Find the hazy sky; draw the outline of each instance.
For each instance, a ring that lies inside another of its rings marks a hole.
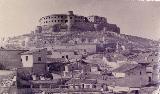
[[[122,33],[126,34],[139,36],[153,39],[157,39],[156,40],[160,38],[160,2],[145,2],[133,0],[0,0],[0,37],[4,37],[18,35],[26,33],[28,33],[33,30],[34,30],[37,25],[38,25],[38,21],[40,17],[56,13],[67,13],[68,10],[73,10],[75,14],[87,16],[92,15],[96,15],[103,16],[107,18],[109,23],[113,23],[118,25],[120,28]]]

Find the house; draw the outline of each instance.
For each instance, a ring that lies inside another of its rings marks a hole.
[[[102,94],[102,91],[93,89],[77,89],[79,90],[72,89],[64,89],[60,88],[56,88],[54,89],[49,89],[35,90],[31,93],[34,94]]]
[[[64,72],[64,76],[73,77],[79,77],[80,74],[85,73],[100,74],[100,69],[98,65],[99,64],[86,63],[88,62],[82,61],[79,61],[71,63],[65,65],[65,70],[62,72]]]
[[[96,85],[97,81],[94,79],[76,79],[74,78],[66,82],[66,85],[68,85],[70,89],[84,89],[89,88],[87,89],[95,88],[96,90]]]
[[[78,50],[83,51],[87,53],[92,53],[96,52],[97,46],[96,44],[85,44],[81,43],[83,44],[78,44],[74,45],[68,44],[54,45],[50,46],[52,45],[47,46],[47,49],[50,50],[62,49],[63,50]]]
[[[111,70],[115,69],[123,64],[128,63],[129,63],[129,62],[123,59],[122,60],[115,58],[117,57],[121,58],[121,54],[120,56],[118,55],[115,56],[115,57],[110,54],[94,54],[87,56],[87,57],[84,61],[88,63],[95,64],[97,64],[101,70]],[[124,57],[123,55],[122,59]],[[113,58],[113,60],[110,59]]]
[[[155,83],[157,78],[157,74],[158,75],[156,72],[157,68],[156,70],[157,63],[151,63],[146,66],[146,71],[150,82],[151,82]]]
[[[147,57],[147,61],[150,63],[155,63],[159,62],[159,52],[153,52]]]
[[[33,90],[37,88],[41,89],[42,88],[56,88],[57,87],[58,89],[58,84],[60,80],[59,79],[56,79],[52,80],[32,80],[30,81],[31,85],[31,89],[33,89]]]
[[[89,67],[86,62],[80,61],[75,62],[66,64],[65,63],[65,68],[63,72],[63,76],[66,77],[76,77],[82,73],[87,72],[91,71],[90,70]]]
[[[21,58],[20,52],[21,53],[26,51],[28,50],[23,50],[9,49],[0,48],[0,61],[1,69],[8,69],[8,70],[20,68],[22,67]]]
[[[79,60],[82,56],[83,55],[79,55],[77,51],[65,49],[53,49],[55,50],[48,51],[47,57],[50,58],[60,58],[68,60],[74,59],[78,59]]]
[[[70,79],[62,78],[60,79],[46,80],[30,80],[29,83],[31,83],[31,87],[30,85],[32,92],[32,94],[51,94],[49,93],[54,94],[69,94],[65,92],[68,92],[66,91],[67,87],[68,86],[65,87],[64,83]]]
[[[138,76],[144,74],[146,74],[146,68],[143,66],[139,64],[125,64],[121,66],[112,71],[112,74],[115,75],[113,76],[118,78],[130,76],[131,74],[138,75]]]
[[[100,74],[91,73],[90,71],[90,73],[88,72],[84,73],[82,73],[76,78],[83,79],[93,79],[98,80],[102,79],[102,75]]]
[[[16,71],[1,70],[0,71],[0,86],[1,90],[0,88],[0,94],[17,94],[17,85],[16,82],[17,84],[16,76],[17,78]]]
[[[153,64],[147,65],[151,67],[150,68],[152,71],[152,80],[155,84],[158,83],[159,83],[160,77],[160,73],[159,75],[160,69],[160,64],[159,63],[155,63]]]
[[[90,72],[96,74],[100,74],[100,68],[98,64],[95,64],[89,63],[88,66],[89,64]]]
[[[117,87],[121,87],[122,88],[122,92],[124,87],[125,88],[128,90],[124,90],[124,91],[131,90],[135,89],[136,87],[136,90],[140,90],[138,89],[149,84],[150,80],[150,76],[149,78],[146,71],[146,66],[144,66],[140,64],[125,64],[116,69],[112,71],[113,76],[114,77],[110,79],[112,81],[109,81],[109,79],[107,79],[108,82],[113,82],[108,86],[111,86],[113,89],[113,86],[115,90],[116,89],[115,86]]]
[[[45,49],[33,49],[35,50],[26,51],[28,52],[21,53],[21,57],[22,63],[24,68],[32,68],[32,72],[36,74],[41,74],[42,72],[42,74],[46,72],[46,61],[47,57],[46,59],[47,50]]]

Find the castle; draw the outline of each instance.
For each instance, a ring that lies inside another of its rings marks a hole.
[[[68,11],[68,14],[54,14],[42,17],[39,20],[39,24],[34,31],[33,30],[30,34],[26,34],[19,36],[18,36],[11,38],[8,39],[7,42],[8,47],[12,47],[11,46],[15,47],[20,47],[24,48],[29,47],[48,47],[48,46],[60,44],[60,45],[64,43],[69,44],[81,43],[82,44],[91,44],[100,43],[98,42],[102,40],[104,41],[105,40],[104,35],[104,33],[109,33],[120,34],[120,29],[116,24],[112,24],[108,23],[106,18],[105,17],[95,16],[88,16],[88,17],[76,15],[72,12],[74,11]],[[87,35],[89,36],[84,37],[82,36]]]
[[[106,18],[105,17],[95,16],[88,16],[88,17],[76,15],[72,12],[74,11],[68,11],[68,14],[54,14],[42,17],[39,20],[39,26],[37,26],[36,33],[42,33],[48,31],[53,32],[57,32],[74,31],[102,31],[100,30],[110,31],[118,33],[120,33],[120,31],[119,27],[118,27],[114,24],[110,24],[108,23]]]

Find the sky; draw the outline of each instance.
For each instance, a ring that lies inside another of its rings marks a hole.
[[[35,29],[38,24],[38,21],[42,16],[46,16],[52,14],[56,14],[60,13],[61,14],[66,13],[71,10],[75,12],[74,13],[78,15],[82,15],[86,16],[93,15],[103,16],[106,17],[108,22],[111,23],[116,24],[120,27],[121,33],[131,35],[138,36],[142,37],[156,40],[160,39],[160,2],[151,2],[153,1],[147,2],[143,1],[131,0],[0,0],[0,38],[5,37],[20,35],[24,34],[29,33]]]

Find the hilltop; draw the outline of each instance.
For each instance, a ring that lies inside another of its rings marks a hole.
[[[13,37],[14,38],[9,38],[6,42],[6,46],[9,47],[9,46],[14,47],[22,48],[29,47],[33,47],[38,45],[38,47],[46,47],[52,45],[70,44],[72,45],[79,44],[101,44],[116,43],[120,44],[124,46],[129,49],[131,48],[135,48],[136,46],[136,49],[141,48],[139,49],[154,48],[157,46],[158,46],[158,41],[155,41],[150,39],[142,38],[140,37],[123,34],[118,34],[113,32],[101,31],[90,31],[86,32],[72,31],[72,32],[63,33],[65,32],[54,33],[46,33],[40,34],[32,33],[19,36]]]

